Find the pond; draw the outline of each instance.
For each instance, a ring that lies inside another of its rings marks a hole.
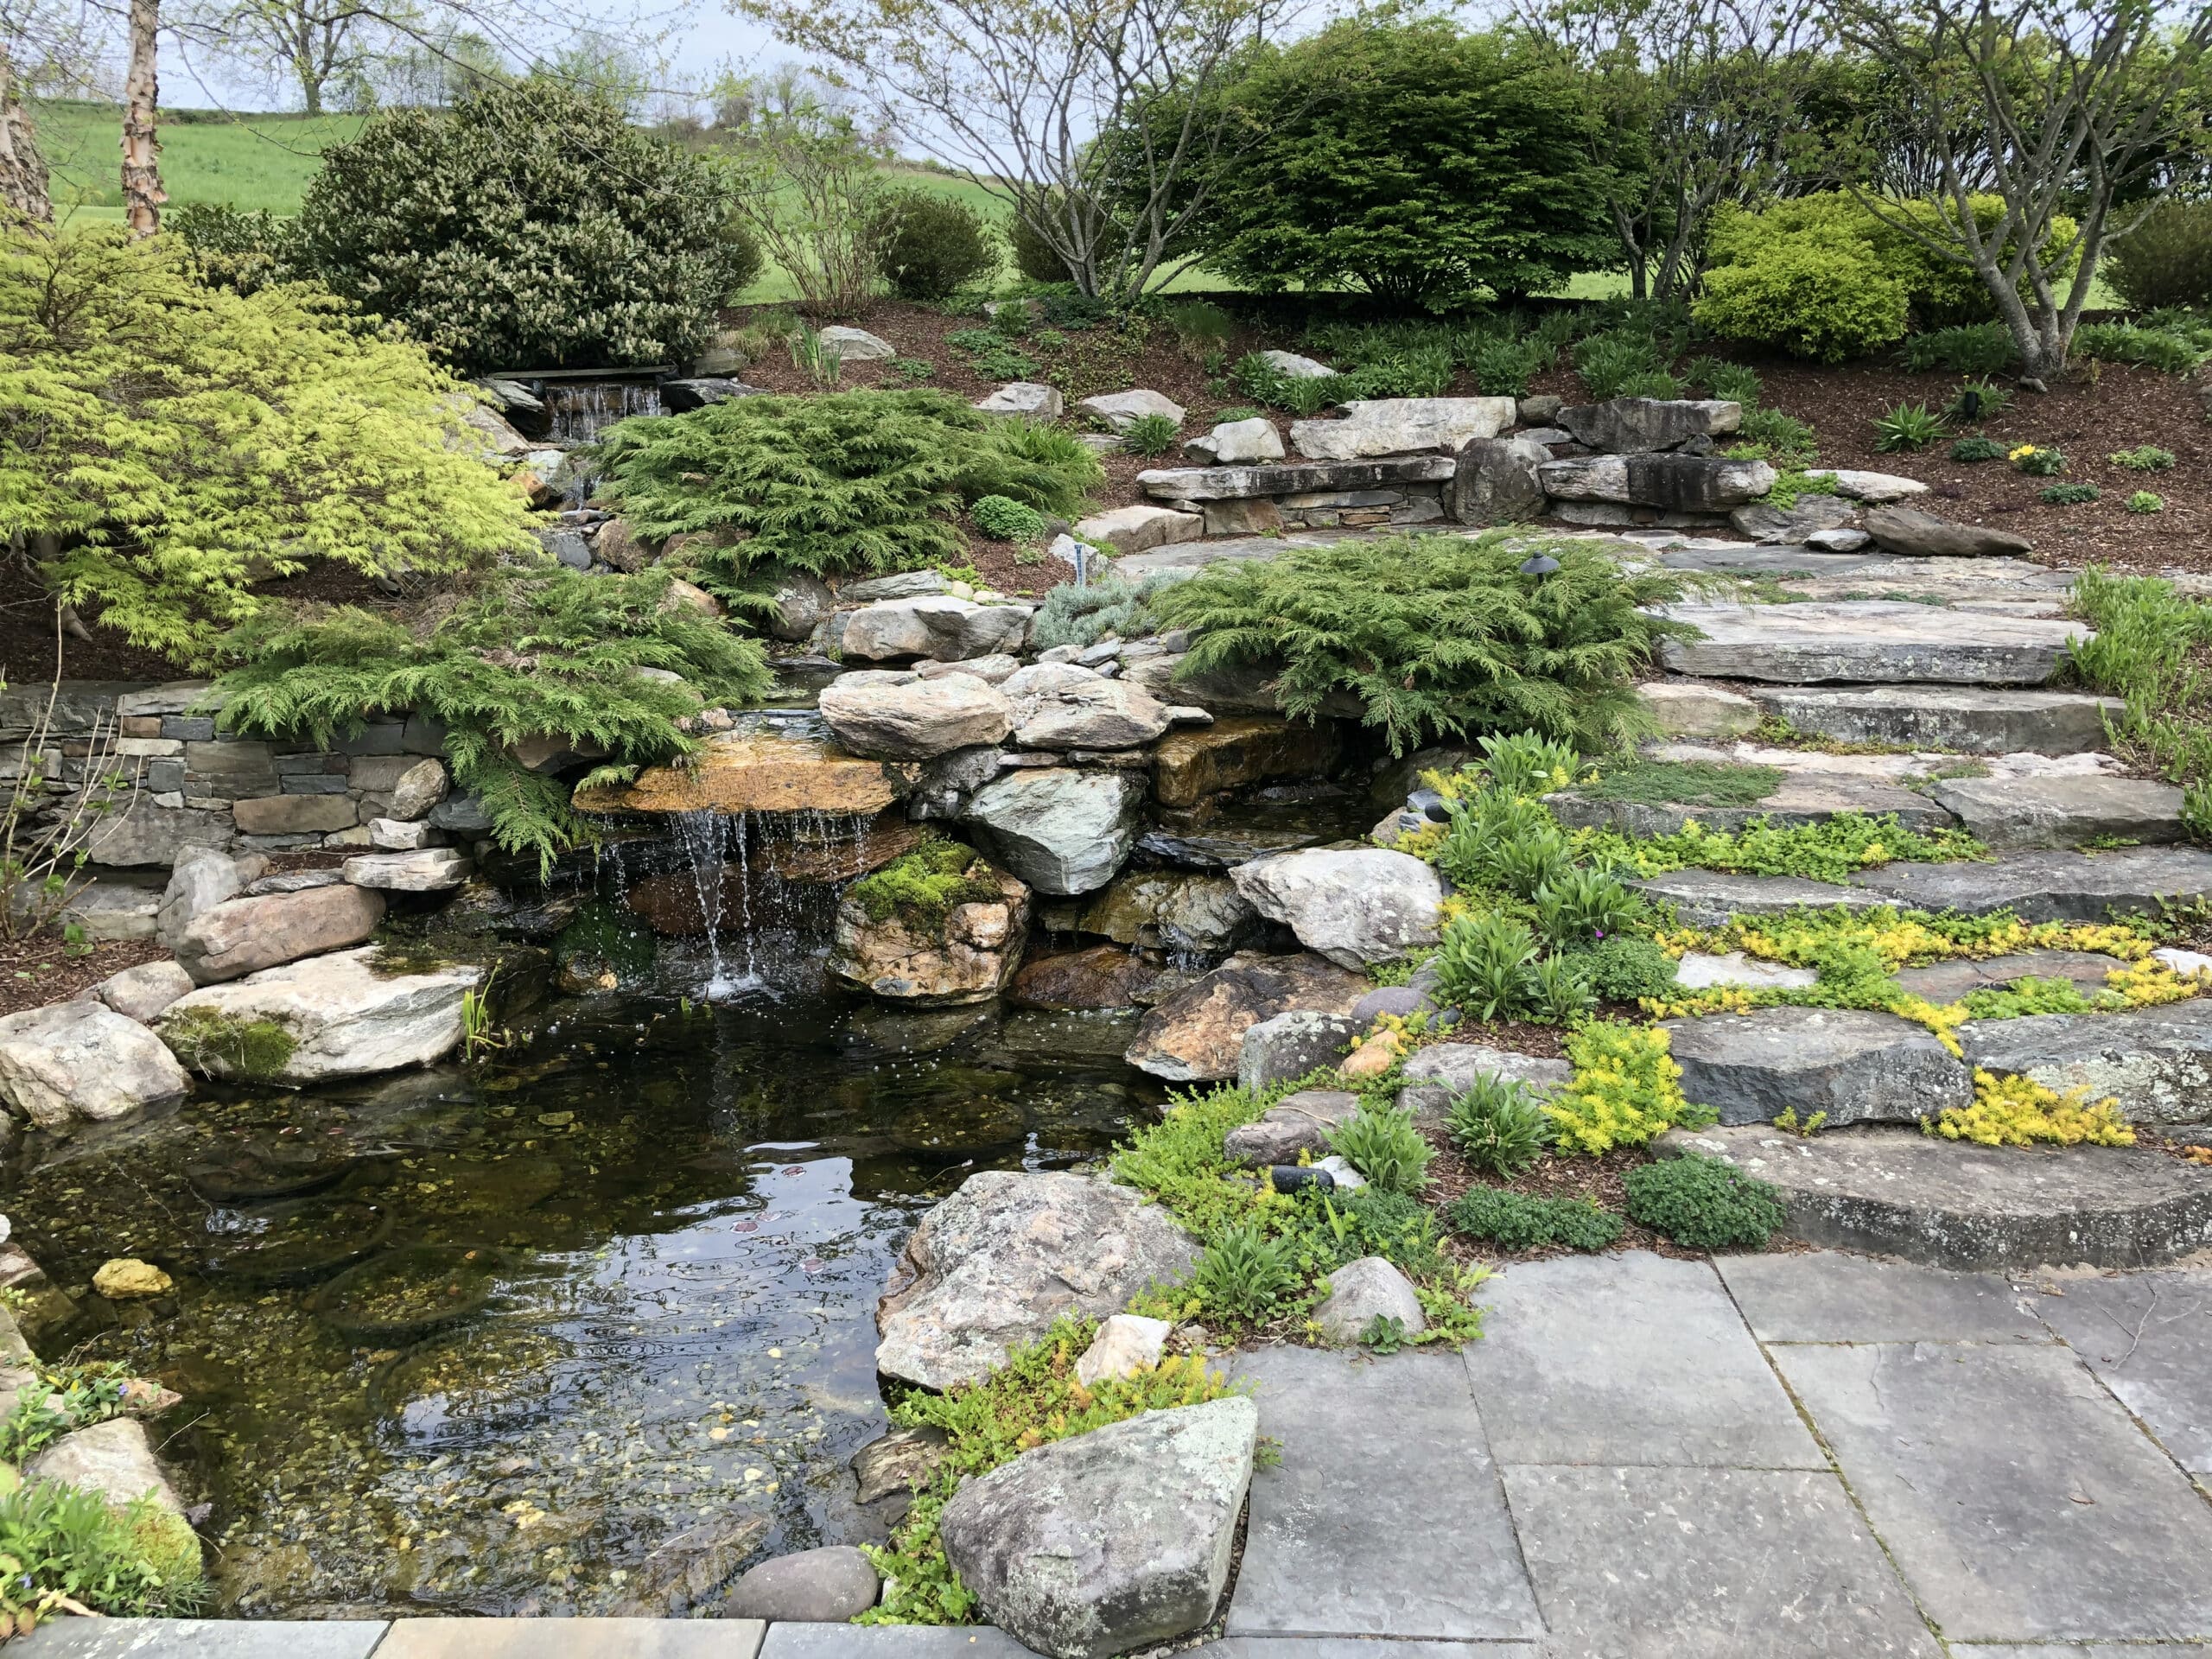
[[[60,1287],[79,1288],[109,1256],[143,1256],[176,1278],[174,1299],[113,1306],[86,1293],[76,1326],[41,1336],[41,1353],[118,1360],[184,1393],[164,1446],[213,1503],[203,1526],[225,1610],[268,1617],[388,1608],[491,1614],[652,1611],[650,1553],[695,1528],[740,1529],[772,1553],[881,1536],[880,1521],[855,1509],[849,1458],[887,1422],[873,1362],[874,1303],[899,1247],[921,1212],[978,1167],[1063,1168],[1097,1159],[1160,1095],[1119,1060],[1132,1016],[887,1009],[820,990],[818,957],[788,952],[772,989],[710,1005],[682,994],[707,973],[677,950],[663,951],[667,992],[551,1004],[486,1061],[299,1094],[202,1090],[171,1117],[15,1154],[3,1205],[20,1239]]]

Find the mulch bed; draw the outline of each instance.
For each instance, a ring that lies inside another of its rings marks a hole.
[[[73,954],[54,929],[29,940],[0,941],[0,1015],[79,998],[105,979],[128,968],[169,956],[169,952],[150,938],[94,944],[82,955]]]

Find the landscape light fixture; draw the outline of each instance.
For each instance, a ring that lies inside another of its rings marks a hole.
[[[1518,568],[1521,573],[1542,577],[1558,571],[1561,568],[1559,560],[1548,555],[1539,553],[1522,563]]]

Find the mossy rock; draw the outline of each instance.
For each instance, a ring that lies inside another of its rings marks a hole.
[[[187,1007],[162,1020],[159,1034],[181,1063],[207,1076],[219,1065],[227,1077],[247,1082],[268,1082],[283,1077],[298,1045],[296,1038],[284,1025],[273,1019],[243,1020],[207,1007]]]
[[[847,895],[873,923],[884,924],[895,918],[911,927],[927,929],[942,925],[954,908],[966,903],[996,903],[1002,898],[998,880],[988,862],[964,843],[931,834],[917,848],[853,884]]]

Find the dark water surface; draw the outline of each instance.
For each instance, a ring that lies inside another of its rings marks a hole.
[[[1156,1096],[1119,1061],[1127,1019],[977,1009],[904,1014],[810,992],[704,1005],[670,996],[609,996],[547,1009],[486,1062],[302,1093],[203,1090],[173,1116],[73,1141],[31,1144],[10,1160],[3,1207],[56,1285],[76,1290],[111,1255],[141,1255],[176,1277],[175,1297],[115,1309],[84,1291],[77,1325],[41,1338],[41,1355],[119,1359],[183,1392],[164,1448],[213,1507],[203,1528],[226,1606],[258,1615],[397,1605],[453,1611],[596,1613],[622,1601],[649,1552],[687,1529],[762,1517],[771,1551],[880,1535],[853,1503],[849,1456],[885,1425],[873,1362],[873,1306],[898,1247],[920,1212],[978,1166],[1059,1168],[1099,1157]],[[384,1334],[344,1334],[315,1306],[342,1263],[421,1244],[461,1248],[412,1255],[401,1302],[334,1299],[330,1313],[383,1320]],[[388,1329],[420,1296],[461,1319],[424,1334]]]

